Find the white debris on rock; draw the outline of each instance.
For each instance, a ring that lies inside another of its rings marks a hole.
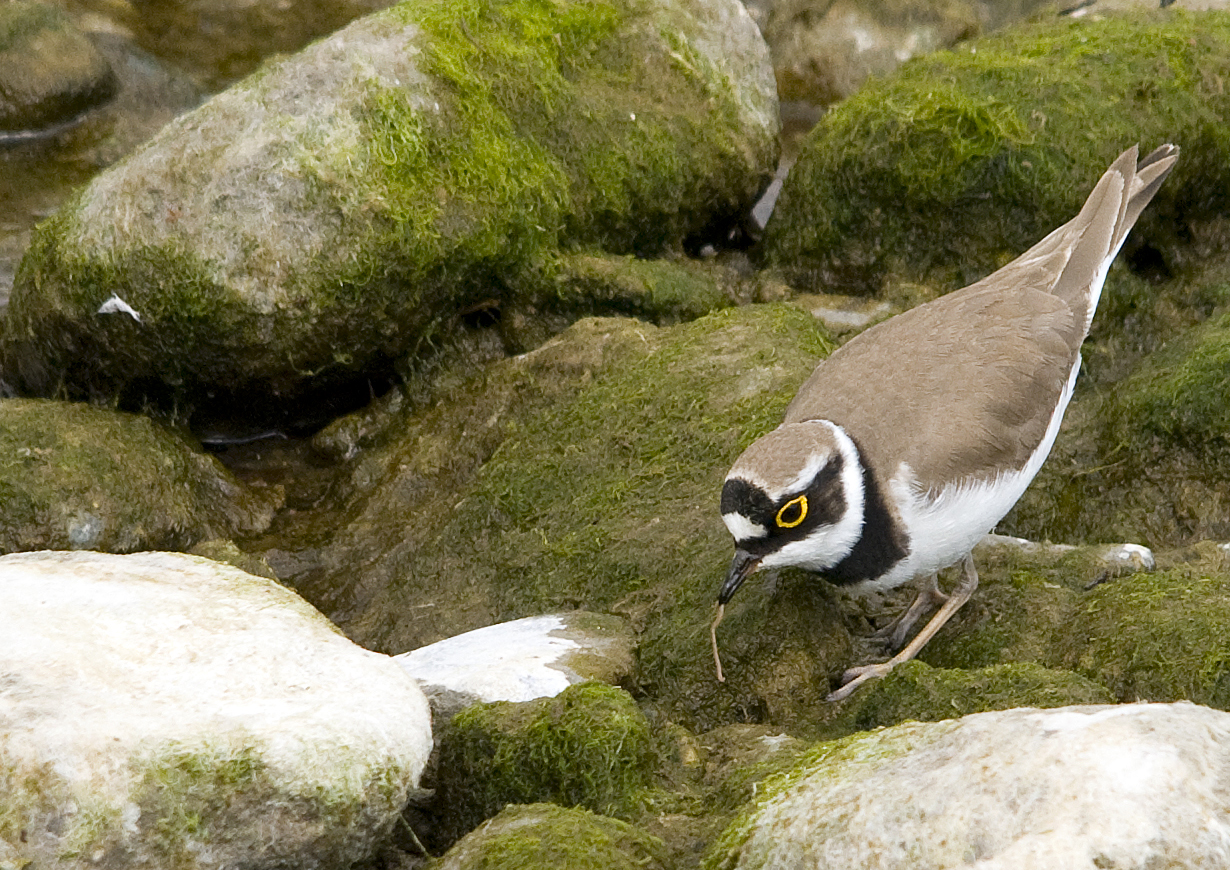
[[[1230,866],[1230,714],[1183,702],[990,712],[938,723],[909,723],[820,746],[812,750],[781,785],[768,787],[766,797],[722,838],[723,867],[744,870],[793,867],[824,868],[876,867],[880,870],[926,870],[960,867],[982,870],[1076,870]]]
[[[42,552],[0,557],[0,782],[6,783],[0,831],[0,867],[335,867],[363,858],[396,818],[418,781],[431,748],[430,714],[423,693],[389,658],[355,646],[298,595],[274,582],[202,558],[170,553],[110,554]]]
[[[632,672],[634,642],[624,621],[614,616],[581,612],[563,614],[528,617],[475,630],[393,657],[409,675],[418,680],[431,700],[436,719],[449,718],[464,706],[477,701],[524,701],[554,696],[572,684],[594,678],[615,684]]]
[[[101,304],[96,313],[101,314],[123,313],[129,315],[138,323],[142,322],[140,314],[120,297],[116,294],[113,294]]]

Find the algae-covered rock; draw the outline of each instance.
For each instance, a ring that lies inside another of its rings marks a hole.
[[[911,661],[895,669],[886,677],[856,696],[839,721],[844,730],[863,731],[907,721],[939,721],[975,713],[1019,707],[1049,708],[1081,704],[1110,704],[1117,700],[1107,687],[1072,672],[1048,669],[1033,663],[1006,664],[971,670],[950,670],[933,668],[919,661]]]
[[[1108,685],[1120,701],[1166,701],[1186,699],[1224,710],[1230,709],[1230,574],[1226,569],[1225,553],[1213,553],[1210,558],[1152,574],[1132,575],[1099,585],[1082,600],[1076,613],[1058,633],[1055,655],[1059,663]]]
[[[433,865],[433,870],[607,870],[665,870],[669,865],[662,842],[626,822],[597,815],[586,810],[565,808],[549,804],[508,807],[493,819],[461,840]]]
[[[648,722],[629,695],[622,690],[592,681],[569,687],[555,697],[519,703],[499,702],[473,704],[455,716],[440,734],[436,778],[437,802],[443,817],[440,827],[457,837],[510,803],[554,802],[563,806],[580,806],[609,815],[628,816],[643,799],[653,768],[654,741]]]
[[[198,452],[147,418],[78,404],[40,400],[0,399],[0,498],[0,552],[42,549],[84,549],[124,552],[147,549],[186,549],[199,541],[264,531],[282,499],[280,490],[247,487],[232,476],[216,459]]]
[[[334,522],[335,540],[322,548],[267,553],[273,567],[363,645],[396,654],[495,622],[577,607],[624,616],[639,635],[638,678],[681,723],[704,730],[719,724],[770,716],[781,725],[820,716],[829,680],[849,665],[849,637],[823,582],[795,571],[753,583],[730,606],[719,632],[728,680],[717,682],[708,635],[715,599],[733,549],[717,507],[722,478],[746,444],[778,423],[787,401],[830,346],[812,318],[788,306],[752,306],[726,310],[677,327],[659,328],[633,320],[585,319],[533,353],[502,362],[436,396],[428,407],[405,417],[399,440],[357,462],[342,523]]]
[[[421,690],[388,658],[353,645],[301,598],[278,584],[202,558],[173,554],[32,553],[0,557],[0,785],[0,866],[86,868],[344,867],[367,856],[396,819],[423,770],[432,746],[429,710]]]
[[[791,772],[760,788],[760,796],[714,845],[703,864],[707,870],[755,870],[772,867],[846,868],[855,867],[920,870],[970,865],[997,870],[1027,867],[1220,867],[1230,829],[1227,823],[1230,715],[1189,704],[1078,707],[990,712],[941,723],[909,723],[816,746]]]
[[[823,118],[810,135],[787,181],[765,233],[765,258],[801,285],[857,294],[875,293],[887,286],[914,299],[927,292],[905,282],[924,281],[949,290],[983,277],[1072,217],[1106,165],[1126,146],[1139,142],[1145,152],[1166,141],[1180,144],[1184,154],[1174,174],[1142,217],[1124,251],[1129,262],[1142,244],[1149,245],[1161,271],[1181,260],[1182,224],[1175,218],[1181,202],[1184,222],[1195,223],[1220,211],[1218,192],[1230,184],[1227,125],[1230,96],[1219,84],[1230,72],[1230,15],[1176,13],[1093,22],[1063,19],[1018,28],[908,62],[890,77],[871,81]]]
[[[1143,540],[1156,547],[1179,547],[1206,539],[1230,539],[1230,439],[1230,412],[1225,398],[1230,390],[1230,315],[1223,314],[1187,331],[1154,352],[1108,392],[1076,403],[1071,428],[1056,446],[1056,455],[1008,521],[1017,533],[1070,541],[1094,537]]]
[[[145,403],[275,413],[305,396],[357,384],[407,351],[433,343],[449,318],[480,306],[514,307],[556,297],[552,263],[563,247],[585,244],[620,253],[657,253],[744,213],[773,169],[778,120],[766,48],[738,0],[695,2],[496,0],[410,0],[366,18],[261,71],[170,124],[142,149],[103,174],[37,230],[17,275],[6,325],[4,380],[26,393],[108,397],[129,408]]]

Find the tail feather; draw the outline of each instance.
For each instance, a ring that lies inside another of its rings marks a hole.
[[[1160,147],[1138,162],[1136,145],[1123,152],[1100,178],[1078,215],[1054,231],[992,276],[998,281],[1009,281],[1045,290],[1066,301],[1079,319],[1083,316],[1085,331],[1091,323],[1109,267],[1132,227],[1175,164],[1179,151],[1177,146],[1168,144]]]

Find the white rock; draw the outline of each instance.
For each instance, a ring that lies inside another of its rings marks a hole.
[[[572,611],[564,614],[529,617],[474,630],[394,657],[406,672],[420,682],[431,701],[437,719],[449,717],[465,706],[476,701],[524,701],[554,696],[572,684],[593,678],[614,683],[631,672],[633,661],[633,641],[624,621],[615,616]]]
[[[363,857],[400,811],[423,770],[431,745],[429,713],[424,695],[389,658],[354,646],[304,600],[278,584],[202,558],[166,553],[129,555],[41,552],[0,557],[0,867],[342,867]]]
[[[1230,866],[1230,714],[1185,703],[1074,707],[1043,711],[1022,709],[979,714],[941,723],[910,723],[820,746],[809,753],[786,785],[771,786],[751,816],[735,824],[723,839],[721,868],[874,868],[878,870],[948,868],[987,870],[1134,870],[1148,867],[1223,868]]]

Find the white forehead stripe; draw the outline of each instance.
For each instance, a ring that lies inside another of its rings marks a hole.
[[[768,533],[767,529],[759,524],[753,522],[741,514],[737,513],[727,513],[722,515],[723,521],[736,542],[766,537]]]

